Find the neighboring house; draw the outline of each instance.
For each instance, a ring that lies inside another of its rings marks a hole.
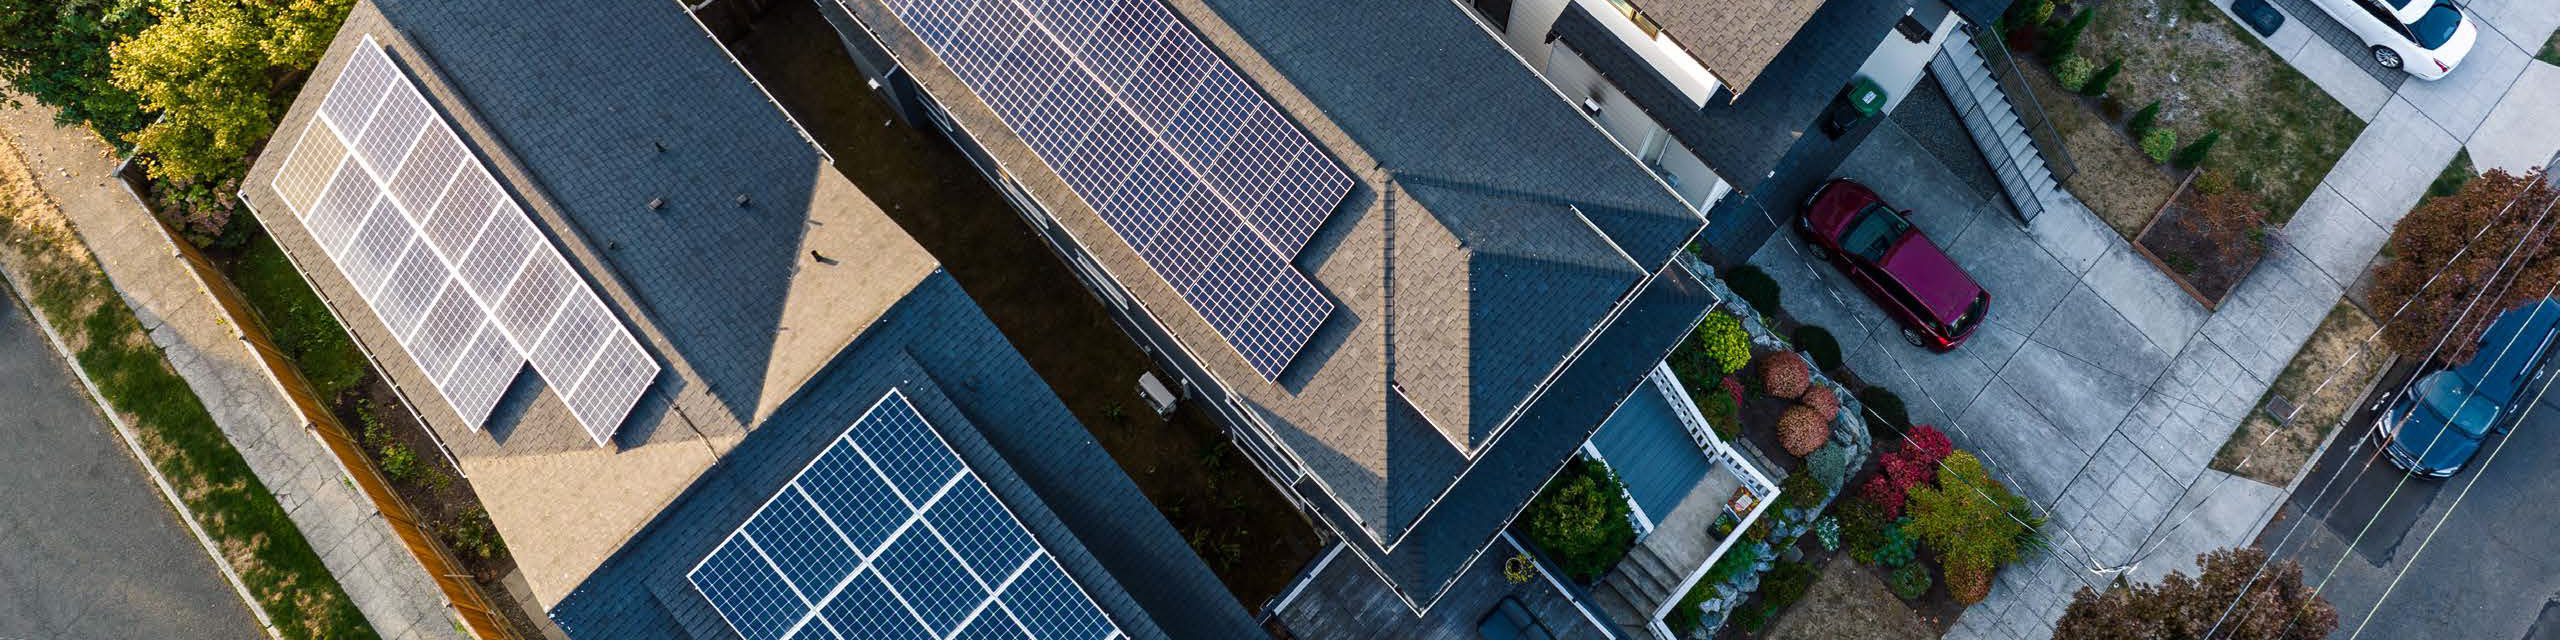
[[[1257,464],[1349,549],[1318,570],[1367,573],[1376,600],[1345,605],[1472,622],[1496,603],[1452,586],[1513,554],[1501,531],[1699,321],[1714,298],[1697,275],[1674,259],[1703,227],[1698,210],[1449,0],[1346,2],[1247,0],[1122,0],[1092,4],[940,0],[829,0],[847,49],[875,87],[916,125],[940,130],[967,152],[1195,401],[1220,419]],[[1261,303],[1239,313],[1224,279],[1199,276],[1199,246],[1221,256],[1205,269],[1251,270]]]
[[[533,602],[573,638],[937,638],[951,632],[1094,638],[1235,637],[1256,632],[1253,620],[936,262],[847,180],[679,4],[650,0],[521,3],[480,0],[359,1],[240,194],[461,468],[505,540]]]
[[[1727,258],[1747,257],[1815,184],[1825,179],[1864,132],[1856,128],[1836,138],[1820,129],[1854,78],[1867,77],[1886,93],[1888,111],[1917,84],[1928,61],[1968,21],[1987,24],[2007,5],[1991,0],[1466,0],[1487,26],[1561,92],[1587,106],[1611,134],[1678,185],[1692,185],[1695,176],[1719,176],[1724,181],[1704,199],[1691,201],[1711,213],[1705,240]],[[1741,197],[1722,198],[1725,183]]]

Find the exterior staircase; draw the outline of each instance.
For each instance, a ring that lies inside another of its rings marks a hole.
[[[1593,596],[1607,617],[1619,626],[1618,632],[1629,638],[1648,639],[1659,637],[1648,627],[1653,611],[1662,603],[1682,595],[1671,591],[1679,586],[1685,574],[1674,569],[1648,546],[1639,544],[1592,590]]]
[[[2023,222],[2031,222],[2058,198],[2068,199],[2059,182],[2076,171],[2059,138],[1997,34],[1988,32],[1969,38],[1950,38],[1929,64],[1931,74],[1944,89]],[[2012,95],[2023,99],[2023,106],[2012,100]]]

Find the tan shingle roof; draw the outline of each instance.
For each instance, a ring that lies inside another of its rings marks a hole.
[[[1673,41],[1689,52],[1737,94],[1744,92],[1822,4],[1824,0],[1628,0],[1663,29]]]

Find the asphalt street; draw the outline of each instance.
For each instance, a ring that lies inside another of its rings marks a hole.
[[[2333,638],[2508,638],[2560,640],[2560,535],[2560,482],[2550,481],[2549,470],[2560,466],[2560,393],[2543,397],[2506,437],[2492,436],[2468,468],[2445,480],[2411,477],[2378,456],[2368,434],[2380,405],[2410,374],[2403,366],[2384,379],[2289,499],[2279,519],[2269,525],[2257,543],[2303,565],[2305,585],[2327,583],[2321,594],[2339,609],[2340,625]],[[2503,440],[2506,446],[2491,463],[2488,456]],[[2538,384],[2526,388],[2527,395],[2541,390]]]
[[[13,297],[0,295],[0,542],[0,638],[87,639],[160,638],[261,638],[254,618],[104,420]]]

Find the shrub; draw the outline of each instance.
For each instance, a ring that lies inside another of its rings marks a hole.
[[[1906,531],[1910,518],[1903,518],[1886,523],[1882,530],[1882,543],[1873,555],[1875,562],[1881,566],[1890,568],[1910,565],[1917,555],[1919,541]]]
[[[1779,504],[1774,506],[1781,511],[1797,509],[1809,510],[1819,506],[1822,501],[1829,497],[1829,491],[1819,480],[1813,477],[1808,467],[1800,467],[1781,480]]]
[[[1527,509],[1525,530],[1532,543],[1545,550],[1563,572],[1577,580],[1586,581],[1601,574],[1631,547],[1635,538],[1622,483],[1605,465],[1577,456],[1546,486]]]
[[[2172,162],[2173,166],[2182,170],[2191,170],[2201,165],[2221,136],[2220,130],[2210,130],[2194,142],[2178,150]]]
[[[1888,518],[1899,517],[1907,498],[1903,485],[1896,483],[1889,474],[1877,474],[1861,485],[1860,494],[1863,499],[1875,505]]]
[[[1888,586],[1897,597],[1907,601],[1915,601],[1925,596],[1933,581],[1926,566],[1915,563],[1895,568],[1889,576]]]
[[[1943,568],[1947,586],[1951,596],[1957,603],[1967,606],[1978,603],[1987,598],[1991,587],[1993,570],[1988,568],[1948,565]]]
[[[2157,101],[2152,101],[2137,111],[2127,123],[2127,131],[2138,138],[2148,132],[2154,125],[2162,105]]]
[[[2026,502],[1989,477],[1977,457],[1964,451],[1947,456],[1937,484],[1909,490],[1910,532],[1927,544],[1951,571],[1962,566],[1987,571],[2015,560],[2021,552],[2035,544],[2035,520],[2018,516],[2028,513]],[[1951,588],[1959,582],[1951,575],[1949,581]]]
[[[1909,410],[1901,397],[1888,389],[1878,386],[1872,386],[1856,392],[1856,397],[1869,413],[1867,423],[1870,433],[1879,437],[1879,441],[1898,438],[1900,431],[1910,426]]]
[[[1538,569],[1535,559],[1525,551],[1505,560],[1504,568],[1504,579],[1511,584],[1524,584],[1536,578]]]
[[[2085,58],[2077,55],[2064,55],[2054,68],[2054,73],[2057,81],[2064,89],[2077,92],[2082,90],[2089,83],[2094,71],[2092,64]]]
[[[1817,520],[1813,528],[1817,540],[1826,551],[1838,551],[1841,543],[1841,525],[1836,517],[1826,516]]]
[[[2053,0],[2041,0],[2035,3],[2028,16],[2032,24],[2042,24],[2051,20],[2056,8]]]
[[[2069,22],[2059,29],[2054,31],[2049,38],[2042,43],[2040,55],[2049,61],[2058,61],[2073,53],[2082,34],[2091,24],[2096,16],[2093,8],[2083,8],[2075,14]]]
[[[1771,613],[1770,607],[1744,607],[1732,613],[1731,621],[1736,627],[1748,634],[1756,634],[1763,630]]]
[[[1750,265],[1744,265],[1725,271],[1721,278],[1728,287],[1757,313],[1765,314],[1778,313],[1781,309],[1781,287],[1777,281],[1760,268]]]
[[[1841,529],[1842,543],[1851,557],[1861,563],[1874,564],[1876,553],[1886,544],[1884,529],[1889,521],[1876,504],[1863,498],[1851,498],[1841,502],[1836,515]]]
[[[1764,392],[1771,396],[1793,399],[1798,398],[1805,392],[1810,384],[1810,372],[1804,360],[1797,354],[1790,352],[1778,352],[1763,360],[1761,369]]]
[[[1729,441],[1740,435],[1739,424],[1738,407],[1733,395],[1720,388],[1708,388],[1692,394],[1698,401],[1700,411],[1710,427],[1721,438]]]
[[[1835,443],[1821,448],[1805,458],[1805,469],[1828,490],[1835,491],[1843,489],[1851,471],[1848,467],[1848,452],[1845,448]]]
[[[2221,628],[2232,633],[2229,637],[2289,640],[2314,640],[2330,637],[2339,622],[2335,607],[2302,583],[2302,567],[2291,561],[2270,564],[2265,551],[2253,547],[2211,551],[2197,556],[2198,576],[2175,571],[2155,584],[2110,587],[2103,594],[2083,586],[2055,625],[2055,640],[2087,640],[2125,638],[2129,629],[2161,630],[2145,637],[2167,637],[2170,630],[2182,630],[2191,637],[2197,629]],[[2227,617],[2228,603],[2249,600],[2248,613]]]
[[[406,482],[418,479],[421,469],[414,451],[404,444],[393,443],[381,448],[379,464],[383,472],[394,480]]]
[[[1780,416],[1778,427],[1778,434],[1781,445],[1791,454],[1799,457],[1808,455],[1826,445],[1830,437],[1830,421],[1825,419],[1812,407],[1799,405],[1790,408]]]
[[[2095,97],[2107,95],[2110,83],[2122,70],[2123,63],[2121,59],[2111,59],[2108,64],[2089,76],[2077,90],[2082,95]]]
[[[1934,467],[1943,459],[1955,451],[1954,445],[1949,437],[1931,425],[1920,425],[1913,428],[1906,434],[1903,451],[1920,456],[1925,466]]]
[[[1809,356],[1818,369],[1826,371],[1836,370],[1841,366],[1843,357],[1840,344],[1830,331],[1819,326],[1805,325],[1796,329],[1790,337],[1795,346]]]
[[[2155,162],[2166,162],[2178,143],[2178,135],[2173,129],[2161,127],[2151,129],[2141,134],[2140,149]]]
[[[1780,562],[1763,579],[1759,592],[1764,601],[1773,610],[1780,610],[1800,600],[1820,575],[1813,565],[1803,562]]]
[[[1840,409],[1840,402],[1836,393],[1829,387],[1825,385],[1812,385],[1800,398],[1801,403],[1808,407],[1813,408],[1827,422],[1837,417]]]
[[[1696,334],[1699,348],[1719,365],[1720,372],[1728,375],[1739,371],[1749,364],[1751,357],[1748,334],[1743,328],[1739,319],[1728,313],[1716,312],[1703,322]]]

